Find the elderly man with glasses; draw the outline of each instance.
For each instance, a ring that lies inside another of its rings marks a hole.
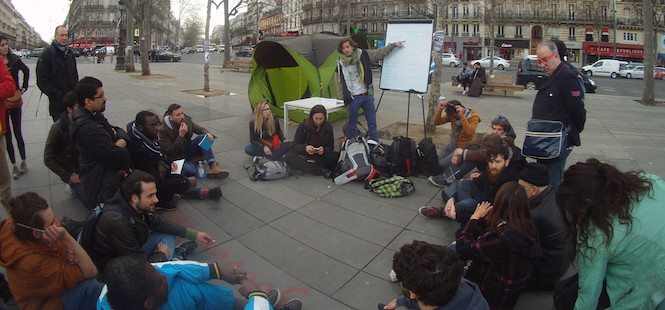
[[[566,160],[573,147],[581,145],[580,133],[583,131],[586,118],[583,96],[583,90],[576,75],[570,67],[562,62],[556,46],[554,42],[547,40],[540,43],[537,48],[538,64],[549,78],[541,87],[536,96],[532,109],[532,119],[559,121],[566,127],[568,138],[567,150],[557,159],[537,160],[548,167],[550,185],[557,186],[561,183]]]

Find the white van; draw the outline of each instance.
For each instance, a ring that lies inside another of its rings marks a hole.
[[[619,75],[620,67],[628,62],[608,59],[602,59],[595,62],[594,64],[582,67],[582,72],[590,77],[594,75],[603,76],[609,76],[612,78],[617,78]]]

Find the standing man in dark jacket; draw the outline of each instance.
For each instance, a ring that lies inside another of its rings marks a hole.
[[[107,101],[101,80],[91,77],[85,77],[76,85],[76,91],[79,108],[74,111],[70,132],[75,141],[79,154],[80,177],[86,200],[85,206],[91,209],[101,202],[106,201],[112,197],[119,188],[119,172],[131,166],[130,154],[126,147],[130,140],[127,134],[123,129],[111,125],[103,115]]]
[[[557,186],[561,183],[566,161],[573,147],[581,145],[580,133],[583,131],[586,119],[586,112],[583,99],[583,91],[576,74],[566,65],[562,62],[555,44],[551,41],[546,40],[539,44],[537,50],[538,63],[548,77],[547,81],[542,85],[536,96],[532,109],[532,119],[559,121],[563,123],[568,136],[567,150],[563,151],[561,156],[555,159],[543,160],[537,161],[544,164],[548,167],[550,181],[549,185]]]
[[[390,53],[396,47],[403,47],[404,41],[394,42],[375,50],[365,50],[358,48],[358,44],[350,38],[343,38],[338,45],[337,51],[341,54],[338,59],[335,74],[335,80],[339,98],[343,99],[349,110],[348,134],[350,139],[358,136],[357,123],[359,113],[359,109],[363,108],[369,131],[370,139],[378,142],[378,135],[376,119],[376,110],[374,103],[371,64],[382,59]]]
[[[66,185],[65,190],[69,195],[75,194],[78,199],[85,205],[85,197],[79,174],[79,161],[78,150],[73,138],[70,134],[70,126],[74,111],[78,106],[75,91],[69,91],[64,98],[64,102],[66,109],[66,113],[62,113],[60,117],[52,126],[49,132],[44,150],[44,164],[53,172],[59,176]]]
[[[213,240],[207,233],[188,228],[172,222],[159,215],[154,214],[156,203],[158,203],[156,186],[154,178],[147,173],[140,170],[135,170],[122,182],[122,187],[108,203],[105,208],[114,205],[118,206],[124,211],[120,212],[112,210],[104,211],[99,215],[94,231],[90,253],[93,260],[100,270],[104,270],[107,262],[113,258],[126,255],[137,254],[147,255],[148,262],[163,262],[171,259],[176,255],[178,259],[183,259],[197,247],[196,241],[212,245]],[[176,236],[193,240],[175,247]]]
[[[37,63],[36,72],[37,80],[37,84],[41,91],[49,97],[49,111],[54,123],[65,110],[63,99],[65,94],[76,86],[78,79],[78,74],[76,62],[74,55],[67,48],[68,30],[64,25],[56,26],[55,33],[55,37],[51,45],[44,50]]]
[[[556,283],[567,270],[571,263],[570,258],[570,243],[565,240],[566,228],[563,216],[555,201],[556,190],[548,184],[549,182],[547,167],[538,163],[528,163],[520,173],[520,179],[518,183],[525,189],[531,208],[531,216],[536,228],[543,255],[536,260],[529,284],[527,285],[527,289],[553,291]]]

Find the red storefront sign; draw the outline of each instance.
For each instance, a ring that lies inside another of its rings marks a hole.
[[[584,54],[591,55],[596,55],[605,56],[609,57],[614,56],[614,44],[610,43],[605,43],[583,42],[583,50]],[[637,58],[644,58],[644,49],[642,45],[638,45],[616,44],[616,57]]]

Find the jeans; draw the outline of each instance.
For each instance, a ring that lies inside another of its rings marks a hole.
[[[207,135],[203,134],[199,135],[188,143],[185,147],[183,152],[184,154],[185,162],[183,166],[183,170],[182,174],[186,176],[195,176],[197,173],[198,163],[193,163],[188,160],[198,154],[203,155],[204,159],[208,164],[212,164],[215,160],[214,155],[212,149],[206,150],[202,148],[198,145]]]
[[[11,132],[12,128],[13,129],[17,144],[20,156],[22,160],[26,159],[25,143],[22,134],[21,126],[22,112],[21,108],[14,109],[8,109],[6,112],[6,118],[7,128],[6,137],[7,151],[10,160],[12,164],[16,163],[15,151],[14,150]],[[10,118],[12,126],[10,128]]]
[[[92,278],[80,283],[75,287],[64,292],[61,298],[65,310],[96,310],[97,300],[104,284]]]
[[[143,247],[144,253],[147,255],[152,255],[155,251],[159,243],[167,245],[169,249],[168,260],[172,259],[176,245],[176,237],[172,235],[151,231],[147,241],[146,242]]]
[[[442,173],[440,175],[433,177],[437,180],[443,180],[448,179],[452,181],[459,180],[463,178],[467,174],[473,170],[476,167],[477,163],[471,161],[463,160],[457,165],[453,165],[452,162],[453,152],[451,152],[446,156],[439,159],[439,164],[442,169]],[[451,146],[449,145],[439,150],[439,156],[445,152]],[[480,148],[474,144],[467,149],[472,150],[477,150]]]
[[[370,139],[379,142],[378,135],[376,117],[376,110],[374,104],[374,97],[371,95],[356,95],[348,107],[349,113],[349,123],[348,130],[350,137],[348,138],[354,138],[359,135],[357,128],[357,123],[359,115],[359,109],[362,108],[364,112],[369,131]]]
[[[563,178],[563,174],[567,158],[572,151],[572,149],[570,148],[566,150],[565,154],[556,159],[544,160],[539,160],[536,162],[546,165],[548,169],[549,180],[549,185],[554,186],[559,186],[561,183]]]
[[[70,183],[69,185],[72,190],[73,190],[76,197],[85,205],[85,192],[83,191],[83,187],[82,183]]]
[[[2,140],[5,139],[5,135],[0,135],[0,201],[5,208],[8,214],[11,214],[11,209],[8,203],[11,198],[11,186],[12,180],[9,168],[6,157],[7,156],[6,145],[5,141]]]
[[[456,221],[460,222],[464,226],[469,220],[472,214],[474,213],[478,203],[484,199],[483,194],[473,183],[471,180],[461,180],[453,183],[448,187],[444,189],[445,194],[452,198],[455,198]]]
[[[262,156],[267,158],[271,160],[279,160],[291,149],[293,142],[289,141],[290,142],[281,142],[280,147],[272,152],[272,155],[268,156],[264,154],[263,146],[252,144],[246,145],[244,149],[246,154],[253,156]]]

